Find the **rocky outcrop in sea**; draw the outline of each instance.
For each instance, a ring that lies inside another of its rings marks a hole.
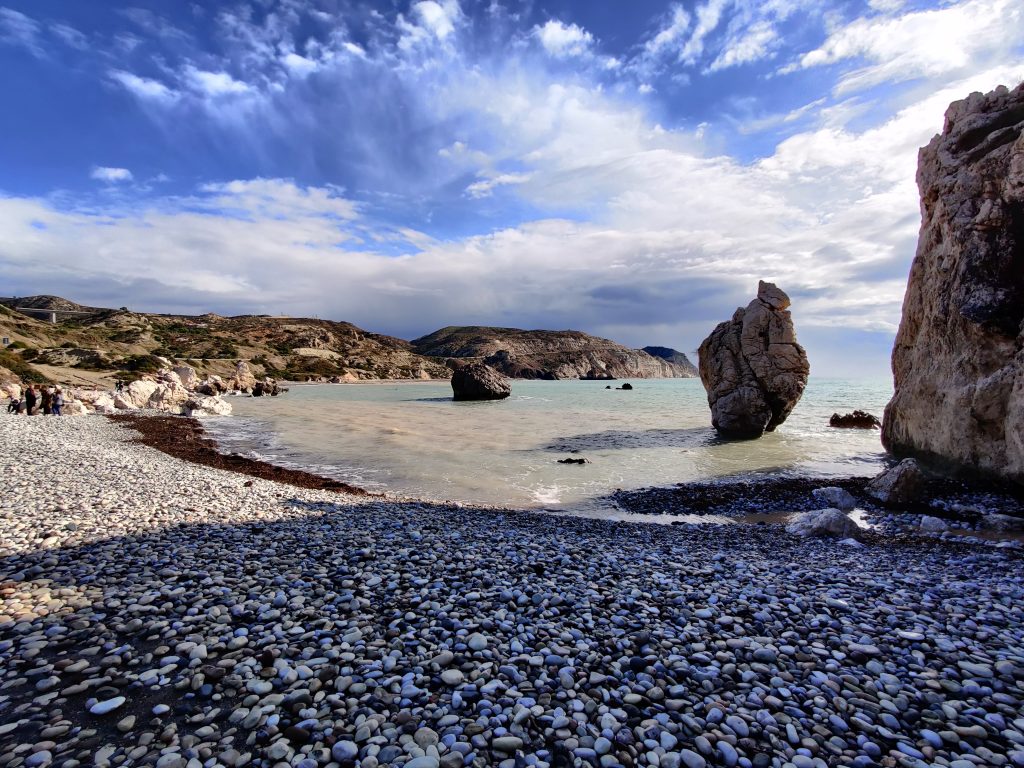
[[[943,132],[920,151],[917,179],[922,201],[922,223],[893,354],[895,393],[885,412],[882,439],[890,451],[1024,483],[1024,137],[1024,84],[1011,90],[1001,87],[988,94],[974,93],[948,107]]]
[[[453,400],[464,401],[497,400],[509,397],[511,388],[507,380],[499,373],[489,366],[477,362],[457,367],[452,374]]]
[[[699,372],[708,395],[713,425],[723,436],[737,438],[756,438],[782,424],[801,397],[807,381],[809,366],[805,351],[797,342],[794,326],[788,308],[791,302],[787,294],[773,284],[760,281],[757,296],[746,308],[737,309],[731,320],[719,324],[699,348]]]

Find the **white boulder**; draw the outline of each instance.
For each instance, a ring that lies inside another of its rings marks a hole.
[[[237,363],[235,376],[233,382],[235,386],[233,388],[243,392],[251,392],[256,383],[256,378],[247,362],[243,361]]]
[[[182,413],[187,416],[230,415],[232,412],[232,405],[218,396],[193,396],[184,403],[182,407]]]
[[[191,393],[180,384],[173,381],[161,382],[148,400],[147,407],[158,410],[179,412],[183,404],[191,398]]]
[[[839,509],[845,512],[852,511],[856,506],[856,500],[850,493],[843,489],[838,487],[831,486],[829,487],[818,488],[811,491],[814,498],[831,507]]]
[[[846,538],[854,535],[858,529],[856,523],[840,510],[833,508],[804,512],[795,516],[786,528],[786,532],[804,537],[817,536],[834,536]]]
[[[948,522],[944,519],[932,516],[925,515],[921,517],[920,530],[924,532],[942,532],[948,530],[949,528]]]
[[[61,411],[62,415],[73,416],[85,415],[89,413],[89,410],[83,402],[76,400],[65,403]]]
[[[193,367],[186,364],[182,364],[174,367],[172,370],[178,377],[182,385],[187,389],[191,391],[199,384],[200,379],[196,371]]]
[[[143,408],[147,407],[149,401],[152,396],[160,386],[157,382],[149,379],[140,379],[130,383],[120,395],[123,400],[130,403],[131,407],[138,408]]]

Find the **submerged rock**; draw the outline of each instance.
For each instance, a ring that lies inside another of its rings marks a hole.
[[[790,298],[773,284],[760,281],[757,296],[746,308],[737,309],[731,320],[721,323],[701,345],[698,353],[700,377],[707,391],[713,425],[723,437],[756,438],[783,423],[799,400],[806,385],[809,367],[805,350],[798,344],[789,310]]]
[[[896,392],[885,410],[882,443],[897,455],[911,455],[1024,483],[1024,301],[1024,84],[1009,91],[1003,86],[987,94],[974,93],[948,108],[943,129],[919,154],[917,180],[921,195],[922,223],[892,358]]]
[[[453,373],[451,382],[455,400],[463,401],[503,399],[509,397],[511,390],[509,383],[502,375],[489,366],[479,363],[475,363],[457,367]]]

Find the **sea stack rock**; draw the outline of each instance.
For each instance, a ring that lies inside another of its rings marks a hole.
[[[489,366],[481,363],[473,363],[457,367],[453,372],[451,382],[454,395],[453,399],[459,401],[488,400],[495,400],[507,398],[511,392],[510,384],[502,375]]]
[[[797,342],[789,307],[791,302],[787,294],[773,284],[760,281],[757,296],[746,308],[737,309],[731,320],[719,324],[699,348],[699,375],[708,394],[713,426],[724,436],[735,438],[756,438],[783,423],[801,397],[807,381],[809,366],[805,351]]]
[[[1003,86],[988,94],[974,93],[947,109],[943,131],[919,152],[917,180],[921,196],[922,223],[892,357],[895,393],[883,416],[882,441],[896,455],[911,455],[943,465],[1024,483],[1024,137],[1024,88],[1023,84],[1010,92]]]

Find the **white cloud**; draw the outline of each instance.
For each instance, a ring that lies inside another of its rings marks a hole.
[[[898,81],[921,77],[932,77],[963,70],[981,57],[994,62],[1005,59],[1013,47],[1019,47],[1024,36],[1024,7],[1016,0],[967,0],[941,8],[911,12],[895,17],[886,16],[859,18],[834,30],[820,47],[806,53],[796,62],[784,68],[783,72],[828,65],[852,59],[868,62],[863,68],[843,74],[836,88],[837,94],[861,89],[889,81]]]
[[[495,188],[499,186],[510,185],[520,185],[529,181],[532,174],[524,173],[501,173],[503,174],[490,175],[486,178],[469,185],[466,189],[466,193],[471,197],[477,199],[490,196]]]
[[[434,0],[423,0],[414,4],[412,9],[422,25],[432,31],[437,38],[443,40],[450,36],[454,31],[456,21],[460,14],[458,2],[450,2],[439,3]]]
[[[535,28],[535,32],[543,47],[549,54],[557,58],[564,58],[583,55],[588,52],[594,41],[593,35],[575,24],[567,24],[551,18],[542,26]]]
[[[449,43],[462,16],[461,9],[457,0],[421,0],[412,4],[410,11],[414,21],[410,21],[400,14],[395,25],[400,34],[398,45],[399,50],[408,52],[422,45],[437,42],[445,44]]]
[[[124,168],[95,166],[91,171],[90,178],[108,183],[126,182],[133,180],[133,175],[130,170]]]
[[[46,54],[40,42],[41,27],[38,21],[20,12],[4,7],[0,7],[0,42],[22,46],[41,59]]]
[[[668,19],[665,25],[659,29],[655,35],[644,43],[644,52],[649,55],[658,55],[663,51],[676,46],[688,28],[691,20],[690,14],[680,5],[673,5]]]
[[[69,25],[61,23],[57,23],[50,26],[50,31],[65,43],[73,48],[80,50],[86,50],[88,43],[86,36],[78,30]]]
[[[343,197],[339,189],[332,187],[300,187],[291,180],[257,178],[204,185],[202,191],[212,196],[203,204],[212,210],[239,212],[247,216],[286,219],[293,217],[326,217],[347,220],[358,218],[358,208],[354,202]]]
[[[121,70],[111,70],[108,75],[112,80],[118,83],[140,100],[166,106],[173,104],[180,98],[180,94],[159,81],[138,76],[132,73]]]
[[[192,66],[187,66],[184,72],[185,79],[193,90],[206,97],[217,97],[244,94],[249,92],[250,88],[246,83],[236,80],[229,74],[225,72],[215,72],[200,70]]]
[[[317,62],[302,56],[293,52],[289,52],[283,56],[281,60],[283,65],[292,73],[300,77],[308,75],[316,71],[320,66]]]
[[[723,49],[709,66],[708,71],[713,72],[728,68],[761,60],[770,54],[779,40],[777,32],[773,25],[765,20],[760,20],[751,25],[740,34],[727,40]]]
[[[690,36],[683,47],[679,55],[679,61],[688,64],[695,64],[703,52],[706,39],[718,26],[726,9],[733,0],[707,0],[696,9],[696,24]]]
[[[829,79],[872,78],[900,54],[929,80],[917,86],[839,100],[809,91],[804,107],[776,106],[778,77],[743,109],[750,118],[731,127],[722,120],[680,129],[667,77],[681,78],[687,65],[714,72],[776,55],[782,20],[807,0],[703,0],[691,14],[678,4],[621,68],[599,53],[592,33],[562,20],[512,32],[512,44],[492,55],[481,55],[456,3],[414,3],[405,17],[375,15],[363,48],[347,40],[342,24],[331,39],[296,41],[296,26],[231,17],[222,33],[232,43],[221,57],[197,51],[161,62],[163,82],[115,69],[108,77],[144,103],[195,107],[196,129],[215,131],[221,147],[236,139],[261,160],[279,161],[266,136],[292,140],[286,172],[307,178],[351,178],[360,204],[337,188],[258,178],[207,184],[191,195],[81,209],[37,200],[0,199],[0,271],[7,275],[70,274],[118,285],[160,274],[165,296],[194,289],[202,309],[293,311],[350,319],[374,329],[452,322],[518,323],[530,307],[530,322],[645,333],[666,317],[686,317],[692,344],[754,289],[758,278],[776,279],[793,294],[801,323],[893,331],[919,222],[914,175],[917,148],[939,129],[947,102],[1024,74],[1007,41],[1020,40],[1019,15],[1007,0],[965,0],[935,13],[1002,9],[1012,26],[996,36],[987,17],[965,31],[995,44],[962,43],[951,69],[912,38],[946,27],[885,17],[834,25],[820,55],[836,66]],[[744,162],[727,154],[722,131],[778,129],[782,139],[763,159]],[[460,230],[476,225],[478,235],[449,239],[375,221],[423,222],[441,207]],[[317,70],[315,103],[297,78]],[[265,119],[230,121],[257,102]],[[125,274],[111,267],[118,256],[133,263]],[[102,254],[72,264],[68,252]],[[1015,66],[988,66],[999,57]],[[780,114],[763,116],[766,103]]]

